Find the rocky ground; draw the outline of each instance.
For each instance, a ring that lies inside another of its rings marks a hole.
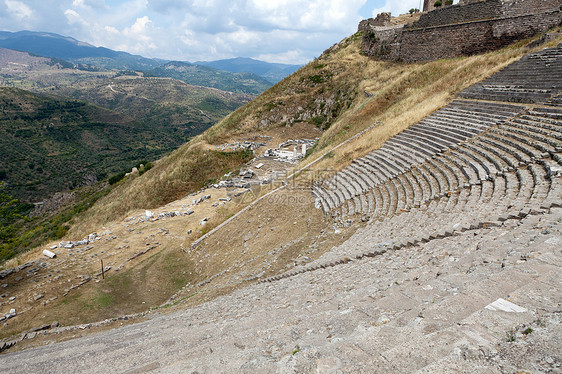
[[[0,351],[15,350],[39,343],[43,333],[52,332],[56,340],[72,337],[73,326],[81,326],[80,330],[112,325],[123,318],[142,317],[152,309],[165,308],[188,299],[191,304],[196,304],[254,281],[257,275],[271,275],[284,270],[284,266],[300,256],[302,232],[310,228],[310,219],[314,217],[315,230],[311,237],[325,225],[321,213],[315,210],[307,217],[302,213],[313,210],[313,200],[308,192],[300,191],[283,196],[277,201],[267,201],[259,208],[261,213],[250,212],[231,224],[228,230],[214,237],[217,241],[192,251],[191,243],[260,195],[279,187],[294,165],[261,157],[250,162],[246,167],[256,170],[255,175],[248,179],[235,175],[231,177],[237,181],[232,187],[208,188],[157,209],[136,211],[121,222],[109,224],[86,237],[50,243],[11,262],[0,274],[0,347]],[[298,229],[282,230],[285,221],[275,214],[285,210],[287,216],[300,209]],[[294,133],[276,130],[269,139],[271,147]],[[286,244],[275,248],[265,248],[264,241],[270,243],[282,242]],[[237,225],[258,228],[253,234]],[[261,184],[272,175],[276,175],[279,180]],[[292,244],[283,242],[292,235],[297,239]],[[42,254],[45,249],[57,256],[50,258]],[[243,248],[241,252],[228,250],[230,246]],[[329,240],[322,248],[326,249],[330,247]],[[320,239],[325,240],[326,235],[322,234]]]
[[[63,343],[5,355],[0,359],[5,372],[142,372],[279,372],[364,373],[383,372],[466,372],[559,372],[562,361],[560,338],[560,269],[562,250],[562,208],[551,208],[549,212],[528,216],[522,219],[513,218],[496,225],[456,232],[452,235],[397,249],[388,249],[372,256],[344,261],[339,264],[301,273],[276,281],[254,284],[196,307],[161,316],[153,315],[148,321]],[[380,250],[385,243],[365,242],[364,249]],[[360,230],[355,235],[364,236],[368,230]],[[341,251],[351,240],[337,247]],[[376,223],[368,228],[376,230]]]

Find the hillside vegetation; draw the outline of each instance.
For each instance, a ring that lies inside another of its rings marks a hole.
[[[155,159],[170,151],[188,138],[184,132],[176,133],[165,128],[136,123],[122,115],[78,101],[58,100],[11,88],[0,88],[0,157],[1,163],[0,174],[8,189],[15,197],[28,201],[37,201],[48,197],[56,192],[68,190],[83,185],[87,185],[134,166],[143,159],[150,160]]]
[[[238,109],[211,128],[156,163],[155,167],[140,178],[128,180],[95,205],[73,229],[77,236],[108,222],[121,219],[134,210],[155,207],[171,202],[199,189],[207,181],[213,181],[222,176],[227,169],[240,167],[242,163],[224,168],[217,153],[207,151],[211,145],[221,144],[238,137],[266,134],[272,129],[290,127],[297,123],[307,123],[325,131],[307,162],[326,154],[334,146],[374,124],[378,124],[357,140],[331,153],[314,167],[318,169],[340,170],[353,159],[379,147],[387,139],[448,102],[461,90],[493,73],[529,52],[527,40],[498,51],[481,55],[414,64],[393,63],[374,60],[360,54],[361,33],[357,33],[328,49],[317,59],[277,84],[246,105]],[[204,159],[206,166],[196,182],[192,177],[192,168],[198,169]]]
[[[3,336],[9,336],[55,320],[64,325],[88,323],[155,308],[161,314],[179,304],[183,307],[199,304],[268,277],[279,275],[296,266],[313,261],[343,242],[364,224],[358,220],[350,227],[336,223],[314,207],[315,203],[308,188],[283,188],[249,206],[253,198],[261,196],[281,183],[258,186],[245,200],[227,199],[226,189],[199,190],[230,171],[235,172],[254,156],[248,151],[224,152],[213,146],[242,139],[255,139],[264,134],[281,141],[322,133],[319,141],[300,166],[316,160],[315,170],[332,172],[348,164],[350,160],[379,147],[385,140],[451,100],[459,91],[493,73],[532,50],[521,43],[489,54],[416,64],[405,64],[374,61],[359,53],[361,34],[356,34],[329,49],[320,57],[163,158],[155,162],[153,167],[141,175],[133,175],[117,183],[95,202],[85,202],[86,211],[75,211],[71,218],[69,232],[61,231],[67,240],[77,240],[95,232],[99,238],[87,246],[78,246],[71,250],[58,247],[55,261],[45,260],[38,249],[16,257],[6,263],[5,268],[14,267],[40,258],[49,265],[10,291],[19,296],[11,306],[27,311],[2,331]],[[221,224],[225,225],[199,242],[193,242]],[[100,280],[100,259],[109,269]],[[13,208],[12,215],[17,216],[21,211]],[[366,129],[360,137],[351,138]]]
[[[219,70],[209,66],[195,65],[183,62],[173,61],[149,70],[145,73],[149,76],[166,77],[176,79],[193,85],[197,85],[215,88],[220,90],[239,93],[258,94],[262,92],[271,86],[271,82],[255,74],[246,72],[230,72]]]

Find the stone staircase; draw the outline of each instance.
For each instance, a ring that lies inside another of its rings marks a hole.
[[[548,102],[551,97],[562,89],[562,83],[560,79],[562,75],[562,44],[556,47],[527,55],[517,62],[508,66],[501,71],[461,92],[459,96],[464,98],[510,102],[533,103],[541,103]]]
[[[562,233],[562,209],[551,207],[549,213],[510,218],[500,224],[462,229],[449,235],[437,235],[429,240],[394,246],[377,244],[376,225],[357,233],[339,248],[344,252],[352,252],[359,247],[373,255],[345,260],[340,265],[328,266],[268,282],[254,284],[196,307],[166,315],[155,316],[147,321],[66,342],[2,356],[2,369],[7,372],[149,372],[332,373],[447,373],[556,372],[560,369],[560,347],[556,344],[560,336],[560,273]]]

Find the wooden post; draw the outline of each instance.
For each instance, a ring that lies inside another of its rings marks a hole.
[[[104,279],[104,272],[103,259],[100,259],[101,263],[101,267],[102,279]]]

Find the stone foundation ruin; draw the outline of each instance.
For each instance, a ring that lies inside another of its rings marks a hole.
[[[562,24],[562,5],[560,0],[488,0],[486,1],[465,1],[455,5],[439,8],[423,14],[418,20],[406,25],[391,25],[389,17],[383,13],[372,19],[362,21],[359,25],[358,31],[363,31],[362,52],[368,55],[385,60],[410,62],[427,61],[480,53],[501,48],[515,42],[535,35]]]

